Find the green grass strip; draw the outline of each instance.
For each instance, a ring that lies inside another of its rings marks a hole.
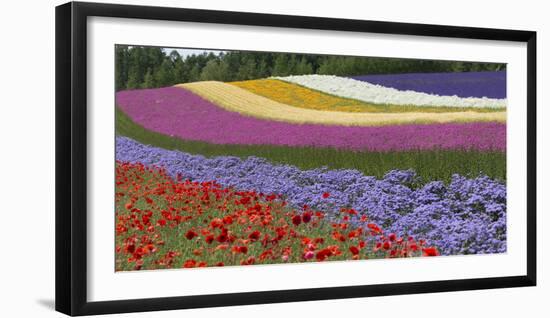
[[[473,177],[483,174],[498,180],[506,181],[506,153],[496,151],[486,152],[470,150],[448,150],[377,152],[366,152],[348,151],[331,148],[303,147],[292,147],[265,145],[220,145],[197,141],[184,140],[148,130],[133,121],[117,107],[116,112],[116,135],[126,136],[142,143],[170,150],[177,150],[193,154],[200,154],[208,157],[221,156],[236,156],[242,158],[253,156],[265,158],[273,163],[294,165],[302,169],[311,169],[325,166],[331,169],[356,169],[367,175],[381,177],[391,169],[414,169],[424,182],[438,180],[449,182],[453,174],[457,173],[466,176]]]

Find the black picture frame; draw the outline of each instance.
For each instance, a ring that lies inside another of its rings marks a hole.
[[[511,30],[356,20],[315,17],[216,11],[192,9],[92,3],[71,2],[56,7],[56,167],[56,287],[55,306],[56,310],[69,315],[84,315],[193,308],[361,297],[425,293],[526,286],[536,286],[536,32]],[[244,25],[378,33],[387,34],[509,41],[527,43],[527,163],[527,208],[527,274],[522,276],[402,283],[358,286],[236,293],[209,295],[120,300],[92,302],[87,302],[87,219],[86,215],[87,199],[87,70],[87,18],[92,16]]]

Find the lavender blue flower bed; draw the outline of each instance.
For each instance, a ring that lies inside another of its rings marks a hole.
[[[210,158],[144,145],[125,137],[116,137],[116,160],[164,167],[173,178],[179,174],[184,178],[199,181],[215,180],[221,184],[243,190],[253,190],[265,193],[275,193],[283,195],[290,204],[298,208],[305,204],[332,214],[342,207],[353,208],[366,215],[374,222],[399,235],[412,235],[418,238],[424,238],[438,247],[443,255],[493,253],[506,252],[506,186],[485,176],[469,179],[455,174],[449,185],[436,181],[423,184],[412,170],[403,171],[394,170],[387,173],[382,179],[366,176],[356,170],[329,170],[325,169],[301,170],[291,165],[274,165],[261,158],[251,157],[245,160],[227,156]],[[320,195],[324,192],[329,192],[331,197],[324,199]]]
[[[401,90],[410,90],[414,91],[440,95],[456,95],[460,97],[471,97],[506,98],[506,71],[498,71],[492,72],[489,71],[485,72],[467,72],[445,73],[422,73],[355,76],[350,78]]]

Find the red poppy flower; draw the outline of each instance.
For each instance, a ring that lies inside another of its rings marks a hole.
[[[332,251],[330,249],[326,248],[316,253],[316,259],[319,261],[323,261],[327,259],[328,257],[332,255]]]
[[[256,230],[249,234],[249,239],[254,240],[252,241],[258,240],[261,234],[258,230]]]
[[[227,234],[223,233],[221,233],[221,234],[217,236],[216,240],[221,243],[225,242],[229,239],[228,238]]]
[[[359,249],[355,246],[350,246],[349,251],[350,249],[350,251],[353,255],[357,255],[359,253]]]
[[[248,248],[245,246],[233,246],[231,250],[235,253],[241,253],[246,254],[248,252]]]
[[[423,248],[422,251],[423,252],[423,256],[438,256],[439,254],[439,253],[435,247],[429,247],[427,248]]]
[[[226,224],[232,224],[233,222],[233,218],[230,216],[225,216],[223,219],[223,223]]]
[[[185,268],[191,268],[195,267],[197,262],[195,260],[191,259],[189,259],[184,262],[182,267]]]
[[[117,225],[116,230],[117,234],[119,234],[119,235],[124,233],[128,231],[128,230],[125,226],[121,225]]]
[[[310,222],[312,217],[312,213],[310,212],[304,212],[302,215],[302,220],[304,223],[308,223]]]
[[[387,241],[385,241],[382,246],[385,250],[389,250],[391,247],[391,242]]]
[[[214,235],[209,235],[205,237],[205,242],[209,244],[211,244],[212,243],[214,239]]]
[[[268,249],[266,250],[260,254],[259,259],[262,261],[268,258],[268,257],[272,257],[273,255],[272,249]]]
[[[129,244],[131,245],[126,245],[124,249],[126,253],[133,254],[135,250],[135,245],[133,244]]]
[[[373,232],[374,232],[374,234],[380,233],[382,232],[380,228],[375,224],[374,223],[370,223],[366,225],[368,226],[367,227]]]
[[[255,263],[255,258],[252,256],[251,256],[246,259],[247,260],[242,260],[240,264],[243,265],[251,265]]]
[[[240,199],[240,203],[244,205],[248,204],[249,202],[250,204],[251,198],[249,197],[243,197]]]
[[[388,239],[393,242],[396,240],[396,235],[395,233],[391,233],[388,235]]]
[[[296,226],[300,225],[301,223],[301,217],[298,215],[296,215],[292,217],[292,223]]]
[[[190,240],[197,236],[198,235],[195,231],[191,230],[190,230],[185,234],[187,235],[185,235],[188,240]]]
[[[323,198],[325,199],[329,197],[330,195],[330,193],[326,192],[325,191],[322,195]]]
[[[149,253],[153,253],[157,250],[155,246],[152,244],[147,244],[144,248],[147,254]]]
[[[213,228],[219,228],[223,227],[223,220],[219,218],[215,218],[211,221],[210,226]]]
[[[345,242],[346,240],[345,236],[344,236],[340,233],[336,231],[332,234],[333,239],[334,239],[341,242]]]

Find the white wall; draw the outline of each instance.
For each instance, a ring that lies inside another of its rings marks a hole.
[[[3,238],[0,250],[0,317],[58,317],[63,316],[53,311],[54,285],[54,7],[63,1],[26,0],[4,4],[1,13],[0,83],[2,100],[0,107],[0,124],[2,147],[0,158],[0,234]],[[340,300],[150,313],[118,316],[123,317],[177,317],[181,315],[215,317],[273,317],[306,315],[312,317],[331,317],[343,315],[421,317],[540,317],[550,313],[544,293],[550,294],[549,271],[544,269],[549,253],[542,248],[549,244],[550,236],[542,231],[550,219],[545,214],[550,207],[545,195],[550,188],[548,162],[549,145],[543,141],[550,136],[550,125],[544,125],[549,115],[550,94],[544,88],[549,79],[547,56],[550,56],[550,25],[545,15],[544,1],[478,1],[466,0],[447,2],[438,0],[424,1],[397,0],[389,1],[312,1],[280,0],[274,1],[216,0],[198,0],[114,1],[118,3],[149,4],[197,8],[395,21],[534,30],[538,31],[539,110],[538,161],[539,287],[524,288]]]

